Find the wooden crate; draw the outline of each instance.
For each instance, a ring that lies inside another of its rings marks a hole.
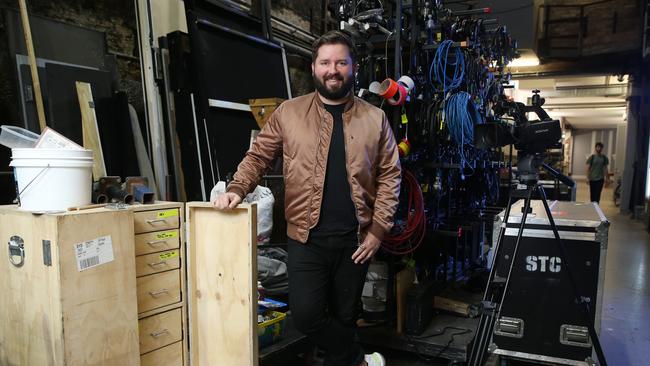
[[[133,225],[135,232],[135,256],[137,284],[140,338],[141,365],[152,365],[179,366],[188,365],[188,333],[186,301],[186,278],[183,207],[183,203],[173,202],[157,202],[152,204],[130,206],[135,215]]]
[[[138,326],[134,253],[133,213],[128,210],[97,209],[56,214],[37,215],[18,210],[15,206],[0,206],[0,241],[4,247],[0,251],[0,284],[3,292],[0,301],[0,365],[139,365]],[[20,265],[20,250],[15,248],[12,265],[7,244],[13,236],[21,238],[24,244],[24,262]],[[92,254],[85,256],[79,250],[96,250],[99,244],[103,250],[99,265]]]
[[[186,203],[187,232],[189,313],[190,323],[190,357],[192,366],[230,365],[235,366],[258,365],[257,308],[257,260],[256,205],[239,205],[236,209],[225,211],[217,211],[208,203],[194,203]]]

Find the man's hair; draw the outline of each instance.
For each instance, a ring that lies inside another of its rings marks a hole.
[[[340,31],[334,30],[326,33],[322,35],[318,38],[312,43],[312,63],[314,63],[318,55],[318,51],[321,46],[326,45],[337,44],[341,44],[347,46],[349,50],[350,57],[353,63],[356,59],[356,50],[354,44],[350,38],[345,34]]]
[[[604,148],[604,146],[602,142],[597,142],[595,145],[595,147],[601,146],[599,147]]]

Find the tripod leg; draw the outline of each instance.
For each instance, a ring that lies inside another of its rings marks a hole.
[[[584,320],[587,324],[590,336],[593,342],[594,349],[601,366],[606,366],[607,364],[598,336],[595,329],[590,308],[588,303],[580,299],[578,289],[573,275],[564,244],[560,237],[554,220],[546,198],[546,194],[543,186],[539,185],[537,188],[543,203],[544,208],[552,230],[560,251],[561,259],[567,274],[571,286],[573,290],[575,302],[582,305],[583,315]]]
[[[496,265],[497,263],[496,259],[500,249],[500,245],[505,235],[505,231],[510,214],[511,207],[512,201],[512,194],[510,194],[508,200],[504,216],[504,222],[499,229],[499,233],[497,241],[493,251],[494,253],[492,257],[490,274],[488,280],[488,284],[484,292],[483,300],[488,300],[489,291],[490,287],[489,285],[494,278]]]
[[[487,330],[486,326],[486,322],[490,320],[490,316],[486,314],[481,314],[476,330],[475,335],[469,355],[468,360],[468,365],[480,365],[480,355],[483,349]],[[512,191],[510,191],[505,211],[504,220],[504,224],[499,228],[499,232],[497,242],[494,244],[493,253],[498,253],[500,244],[505,231],[505,227],[509,218],[512,199]],[[495,273],[497,255],[493,254],[490,266],[490,271],[483,297],[483,301],[491,301],[492,299],[491,286]]]
[[[488,336],[491,341],[495,325],[500,315],[503,304],[507,295],[511,276],[517,257],[518,250],[522,239],[526,220],[530,209],[531,198],[534,186],[529,186],[526,191],[521,221],[516,241],[512,253],[511,260],[506,278],[502,289],[500,301],[496,305],[495,313],[488,324],[486,335]],[[487,354],[487,347],[489,346],[489,342],[485,342],[484,350],[481,355],[481,364],[485,363],[485,358]],[[505,232],[507,228],[507,221],[505,221],[506,227],[504,228],[503,236],[505,239]],[[499,253],[495,253],[496,256]]]
[[[470,355],[469,365],[483,365],[487,352],[490,341],[492,337],[495,324],[499,316],[501,308],[507,292],[511,275],[517,255],[518,248],[521,241],[526,220],[530,206],[531,198],[534,186],[528,186],[524,198],[524,209],[518,234],[508,272],[502,291],[500,300],[495,307],[492,314],[483,314],[480,319],[477,329],[476,337]],[[499,240],[493,258],[492,267],[488,283],[485,293],[483,304],[487,301],[492,302],[497,295],[496,288],[501,285],[501,281],[495,281],[497,260],[500,255],[501,244],[504,238],[510,212],[512,197],[512,192],[511,194],[504,219],[504,225],[500,230]]]
[[[530,208],[531,198],[534,186],[529,186],[526,193],[526,197],[524,199],[524,206],[520,225],[512,256],[501,299],[497,308],[497,318],[499,314],[507,293],[512,272],[517,258],[518,250],[524,230],[526,219],[528,215]]]

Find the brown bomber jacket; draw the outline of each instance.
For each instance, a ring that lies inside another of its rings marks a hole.
[[[310,229],[318,223],[320,211],[328,153],[333,126],[333,117],[325,109],[317,93],[313,92],[284,102],[277,108],[261,131],[252,147],[246,154],[227,189],[243,197],[255,187],[271,163],[279,154],[283,153],[283,170],[285,185],[285,215],[288,227],[286,232],[290,238],[303,243],[307,241]],[[359,236],[361,241],[367,232],[372,232],[380,241],[393,225],[393,216],[397,207],[401,178],[401,169],[394,136],[384,112],[380,109],[351,94],[344,109],[343,118],[348,179],[359,225]]]

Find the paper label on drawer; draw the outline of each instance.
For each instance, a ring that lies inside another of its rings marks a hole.
[[[178,216],[178,210],[176,209],[172,209],[163,211],[157,213],[157,218],[166,218],[171,217]]]
[[[156,233],[156,239],[165,239],[174,238],[178,237],[178,232],[176,231],[170,231],[166,232]]]
[[[171,252],[166,252],[159,255],[159,259],[161,260],[165,260],[173,258],[178,257],[178,251],[169,251]]]
[[[78,270],[81,271],[101,265],[110,262],[114,260],[114,256],[111,236],[106,236],[75,244],[75,252]]]

